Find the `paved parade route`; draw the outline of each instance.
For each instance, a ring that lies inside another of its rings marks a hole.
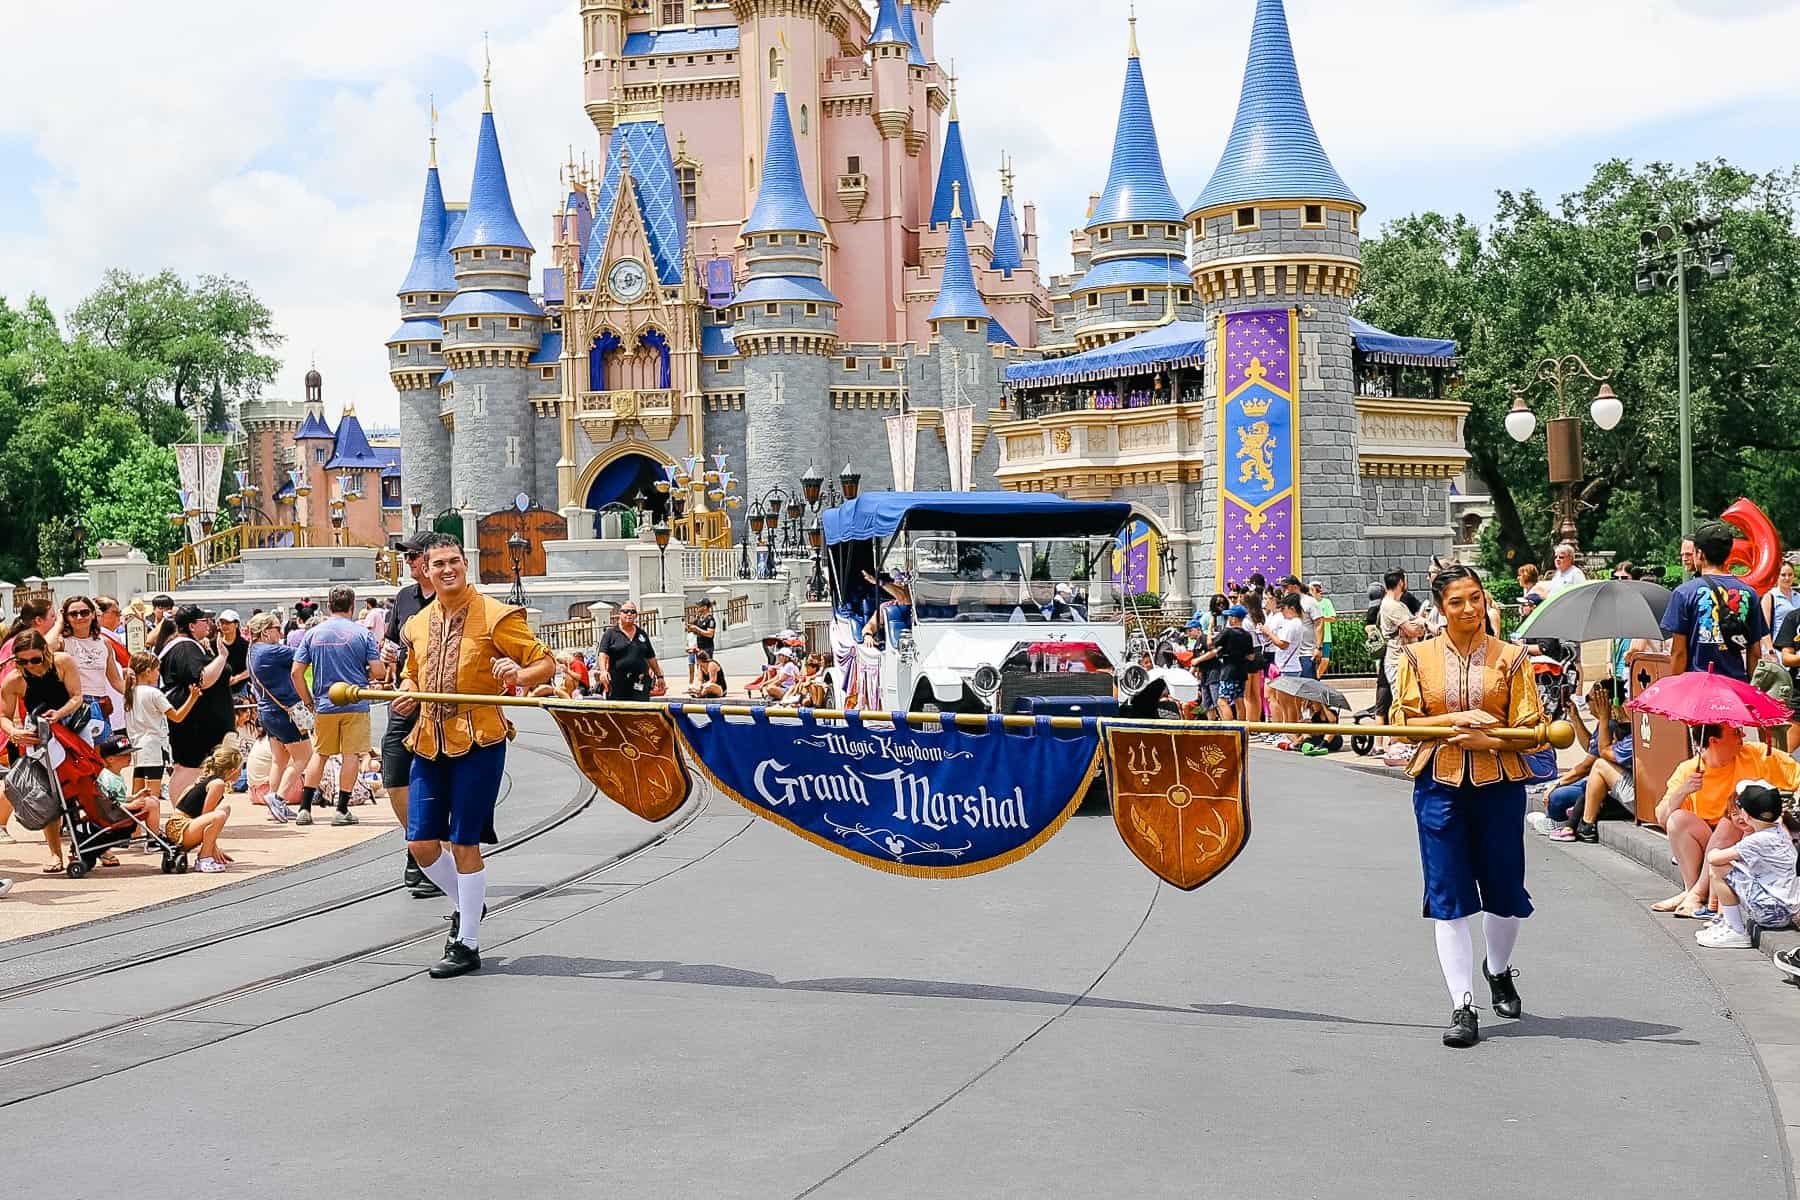
[[[825,854],[713,797],[665,841],[605,804],[535,842],[538,871],[570,876],[609,853],[626,855],[614,868],[518,902],[483,924],[483,972],[444,983],[424,978],[441,934],[92,1043],[0,1065],[0,1092],[15,1178],[67,1179],[66,1130],[103,1112],[113,1144],[130,1148],[135,1195],[186,1197],[248,1169],[271,1195],[412,1195],[422,1184],[532,1196],[1461,1196],[1522,1195],[1667,1196],[1673,1183],[1728,1162],[1738,1200],[1789,1196],[1782,1126],[1745,1031],[1691,953],[1640,906],[1661,882],[1604,850],[1531,841],[1530,885],[1540,907],[1517,951],[1527,1017],[1511,1024],[1484,1015],[1482,1045],[1457,1053],[1438,1044],[1447,1009],[1418,899],[1418,870],[1405,784],[1261,751],[1253,759],[1254,837],[1237,864],[1196,894],[1163,887],[1131,859],[1105,817],[1081,815],[1036,855],[997,873],[945,883],[887,876]],[[307,925],[326,915],[250,938],[244,954],[328,955]],[[1749,951],[1767,1006],[1758,1018],[1776,1039],[1797,998]],[[58,1024],[55,995],[0,1006],[11,1046],[27,1045],[18,1023]],[[416,935],[425,904],[390,895],[367,906]],[[119,1014],[170,986],[137,988],[129,971],[109,984]],[[338,952],[349,954],[380,934],[366,917]],[[1670,1125],[1705,1119],[1700,1143]]]

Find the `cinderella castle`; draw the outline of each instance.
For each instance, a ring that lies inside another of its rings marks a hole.
[[[954,77],[941,67],[935,27],[945,0],[804,0],[578,0],[586,110],[605,149],[592,172],[570,163],[540,249],[516,213],[488,90],[466,202],[446,201],[433,147],[411,267],[398,289],[402,322],[386,345],[400,405],[401,491],[413,513],[489,513],[527,496],[570,517],[569,537],[583,538],[609,504],[653,504],[666,468],[692,456],[722,453],[753,499],[814,466],[830,478],[849,463],[866,488],[1000,488],[1130,500],[1141,515],[1129,542],[1141,587],[1195,596],[1255,572],[1323,577],[1335,596],[1359,595],[1371,573],[1450,550],[1452,485],[1464,470],[1463,405],[1448,396],[1454,344],[1385,334],[1353,319],[1363,205],[1331,164],[1307,111],[1282,0],[1255,0],[1240,106],[1216,168],[1191,205],[1177,202],[1162,161],[1133,17],[1111,166],[1072,239],[1073,273],[1042,274],[1034,205],[1015,203],[1013,173],[1002,167],[997,195],[979,185],[965,151]]]

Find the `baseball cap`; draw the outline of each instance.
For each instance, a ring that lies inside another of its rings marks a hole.
[[[1785,798],[1780,791],[1760,781],[1747,780],[1738,783],[1736,799],[1739,807],[1749,816],[1759,821],[1774,822],[1780,818],[1784,805]]]
[[[1225,614],[1229,618],[1244,618],[1248,616],[1248,611],[1246,607],[1241,605],[1234,605],[1227,608]]]
[[[102,758],[110,758],[128,755],[133,752],[133,747],[128,737],[124,734],[115,734],[101,742],[97,748],[98,752]]]
[[[1297,577],[1291,574],[1280,580],[1280,586],[1300,586],[1301,580]]]
[[[226,609],[218,614],[218,620],[236,623],[240,623],[241,619],[237,611],[233,609]]]
[[[398,547],[401,551],[408,553],[416,553],[422,551],[424,539],[429,535],[424,531],[416,531],[399,540]]]
[[[199,620],[212,618],[214,614],[210,611],[193,604],[188,604],[182,606],[174,611],[173,615],[176,625],[183,628]]]

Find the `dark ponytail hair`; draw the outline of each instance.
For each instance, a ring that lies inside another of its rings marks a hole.
[[[40,597],[28,600],[20,605],[14,620],[0,641],[7,641],[32,628],[37,620],[49,615],[51,611],[51,604],[49,600]]]

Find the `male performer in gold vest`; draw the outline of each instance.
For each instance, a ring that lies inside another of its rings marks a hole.
[[[420,869],[457,904],[443,960],[429,970],[433,978],[448,978],[480,969],[479,930],[486,893],[486,875],[479,844],[497,841],[492,825],[511,727],[498,706],[425,702],[406,745],[413,753],[407,831],[409,848]],[[499,695],[516,688],[526,691],[552,678],[555,659],[529,630],[524,611],[480,594],[468,581],[468,562],[458,539],[435,533],[420,540],[436,601],[407,621],[401,634],[408,651],[401,691]],[[419,702],[404,698],[393,703],[395,712],[407,716]]]

